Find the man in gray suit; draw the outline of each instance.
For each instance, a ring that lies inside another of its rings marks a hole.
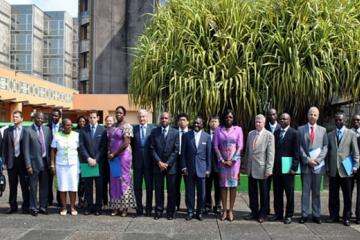
[[[343,208],[343,224],[346,226],[350,226],[350,222],[352,201],[352,174],[348,175],[345,170],[342,161],[351,155],[354,163],[352,173],[356,173],[359,163],[359,150],[358,150],[356,134],[352,131],[344,126],[345,119],[343,113],[337,113],[335,116],[335,121],[336,129],[328,134],[329,141],[328,154],[326,165],[327,173],[329,177],[329,206],[330,218],[326,221],[330,223],[339,222],[339,215],[340,205],[339,192],[340,186],[342,191],[344,203]]]
[[[136,212],[139,216],[143,214],[144,207],[142,203],[142,184],[144,179],[145,183],[146,193],[146,201],[145,212],[146,216],[151,216],[152,209],[153,189],[153,161],[151,157],[150,147],[150,139],[149,139],[151,132],[155,127],[148,123],[148,112],[141,108],[138,112],[138,118],[139,124],[135,126],[133,132],[134,136],[131,140],[131,144],[133,156],[134,182],[134,189],[137,206]]]
[[[320,189],[322,176],[325,171],[325,159],[328,149],[328,139],[325,127],[317,125],[317,123],[319,116],[319,110],[315,107],[311,107],[308,112],[308,123],[298,128],[298,130],[300,137],[300,146],[302,181],[302,216],[299,222],[303,224],[303,223],[307,222],[309,213],[310,190],[312,194],[312,213],[313,221],[321,225],[320,213],[321,209],[320,198]]]
[[[36,216],[39,212],[43,214],[47,214],[48,198],[49,166],[50,168],[50,155],[51,133],[49,128],[43,125],[44,120],[44,116],[42,112],[36,112],[34,116],[34,124],[30,127],[26,129],[28,133],[25,138],[25,145],[30,149],[29,153],[28,158],[25,158],[25,164],[29,174],[30,178],[30,211],[31,215]],[[37,191],[39,191],[39,209],[37,203]],[[37,189],[39,184],[39,190]]]
[[[269,131],[265,129],[265,117],[262,115],[257,115],[255,119],[255,129],[248,134],[245,158],[245,166],[248,176],[248,186],[249,198],[251,213],[244,219],[248,220],[257,218],[259,223],[264,222],[268,212],[268,205],[267,191],[268,185],[267,178],[272,175],[273,171],[275,147],[274,135]],[[260,193],[260,207],[259,209],[258,192]]]

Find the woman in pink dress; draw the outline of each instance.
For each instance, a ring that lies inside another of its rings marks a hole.
[[[121,176],[112,176],[112,164],[110,164],[110,208],[113,209],[113,216],[117,215],[126,216],[127,214],[128,208],[136,206],[136,203],[133,190],[131,177],[131,173],[132,153],[130,143],[130,139],[133,135],[132,130],[132,126],[124,121],[124,117],[126,114],[126,110],[123,106],[116,107],[116,117],[117,123],[108,129],[108,144],[109,150],[108,157],[109,161],[116,161],[118,156],[121,172]]]
[[[239,174],[241,162],[240,155],[241,151],[243,148],[243,132],[241,127],[235,125],[235,115],[233,111],[228,109],[223,113],[221,120],[222,126],[216,129],[213,138],[214,149],[216,153],[218,161],[219,175],[219,185],[221,189],[221,199],[223,207],[223,213],[221,220],[229,219],[229,221],[233,221],[234,217],[233,214],[233,210],[236,196],[236,192],[239,178]],[[230,200],[229,209],[227,209],[227,196],[229,191],[230,193]]]

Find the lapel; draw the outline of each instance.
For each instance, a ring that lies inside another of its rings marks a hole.
[[[345,127],[343,134],[343,135],[339,143],[339,145],[337,142],[336,134],[335,133],[336,145],[337,143],[338,145],[338,149],[339,149],[343,146],[343,142],[344,142],[346,137],[348,136],[347,131],[347,130]]]
[[[145,138],[148,138],[150,136],[151,130],[152,130],[150,125],[148,124],[147,123]]]
[[[141,125],[140,124],[136,126],[136,137],[138,140],[138,142],[141,142]]]
[[[10,128],[9,126],[8,132],[9,130],[10,140],[13,146],[14,144],[14,133],[15,127],[11,126]]]
[[[197,151],[195,139],[195,135],[193,130],[192,130],[189,132],[190,136],[191,144],[193,148],[195,151],[196,153]]]
[[[305,127],[304,128],[304,132],[305,130],[304,135],[304,141],[306,145],[306,149],[309,150],[310,141],[310,137],[309,130],[310,132],[309,126],[307,123]]]

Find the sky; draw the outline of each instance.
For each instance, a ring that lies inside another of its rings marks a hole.
[[[73,17],[77,17],[78,15],[78,0],[6,0],[8,3],[13,4],[34,4],[38,6],[41,10],[46,11],[66,11]]]

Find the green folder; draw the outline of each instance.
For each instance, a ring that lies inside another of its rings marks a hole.
[[[293,159],[292,157],[283,157],[281,158],[282,166],[282,174],[288,174],[291,168]],[[300,163],[299,163],[296,173],[296,174],[300,174],[301,173],[300,168]]]
[[[92,167],[87,163],[81,163],[80,165],[81,177],[85,178],[88,177],[98,177],[99,175],[99,164],[97,164],[93,167]]]

